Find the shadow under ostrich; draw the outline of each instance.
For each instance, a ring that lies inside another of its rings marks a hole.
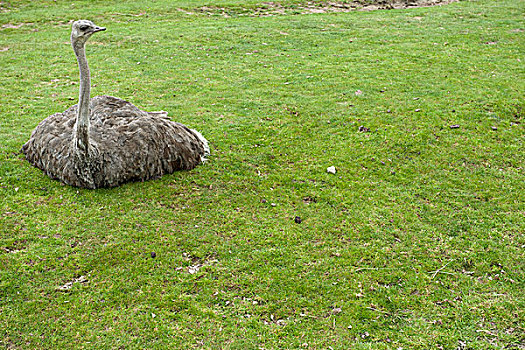
[[[103,187],[113,187],[131,181],[143,181],[171,173],[177,170],[191,170],[201,163],[209,153],[208,142],[200,133],[176,122],[169,120],[166,112],[145,112],[125,100],[109,96],[97,96],[90,99],[90,73],[85,53],[85,44],[92,34],[106,30],[85,19],[72,23],[71,43],[77,58],[80,74],[79,102],[62,113],[56,113],[46,118],[36,127],[27,143],[23,145],[22,150],[28,161],[52,178],[73,186],[92,189]]]

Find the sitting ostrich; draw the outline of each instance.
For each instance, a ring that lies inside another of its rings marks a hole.
[[[92,189],[103,187],[113,187],[129,181],[143,181],[181,170],[192,169],[202,162],[209,153],[208,142],[200,133],[181,124],[169,120],[166,112],[145,112],[125,100],[108,96],[97,96],[90,99],[90,73],[85,54],[85,44],[92,34],[106,29],[86,20],[80,20],[72,23],[71,44],[76,55],[80,72],[80,82],[79,103],[60,113],[49,116],[36,127],[27,143],[23,145],[22,150],[28,161],[51,177],[73,186]]]

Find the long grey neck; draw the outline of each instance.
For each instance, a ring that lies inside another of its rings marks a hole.
[[[85,43],[83,42],[73,41],[72,45],[77,58],[80,74],[80,82],[79,99],[75,132],[76,148],[86,155],[88,154],[89,144],[89,122],[90,110],[89,106],[90,98],[90,73],[85,53]]]

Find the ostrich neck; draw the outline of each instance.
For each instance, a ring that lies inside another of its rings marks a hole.
[[[76,124],[75,132],[76,148],[86,155],[87,155],[89,146],[89,122],[90,110],[89,106],[90,98],[90,73],[86,57],[84,43],[73,42],[73,48],[77,58],[80,74],[80,82],[79,99]]]

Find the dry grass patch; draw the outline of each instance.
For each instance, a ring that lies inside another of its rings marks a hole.
[[[363,0],[358,1],[311,1],[298,3],[263,2],[261,6],[251,7],[234,7],[204,6],[189,10],[178,9],[187,14],[194,14],[217,15],[226,17],[239,16],[264,17],[291,14],[339,13],[360,10],[368,11],[384,9],[401,9],[419,7],[425,7],[448,4],[460,0],[381,0],[377,1]]]

